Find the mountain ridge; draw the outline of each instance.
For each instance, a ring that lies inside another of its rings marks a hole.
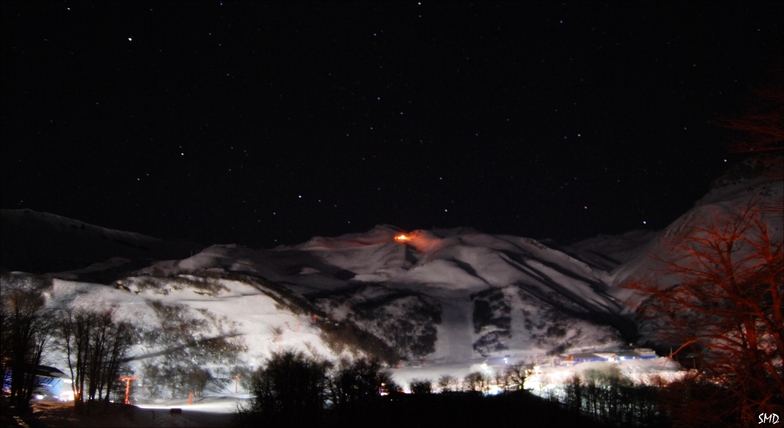
[[[15,210],[3,208],[0,212],[1,229],[0,264],[3,269],[24,271],[34,273],[49,273],[80,269],[114,258],[126,259],[135,263],[129,263],[127,270],[138,269],[149,261],[183,257],[203,249],[203,245],[190,241],[158,239],[137,233],[105,228],[49,213],[41,213],[26,209]]]

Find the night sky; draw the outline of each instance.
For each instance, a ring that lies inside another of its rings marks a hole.
[[[2,2],[1,53],[2,208],[26,208],[73,218],[92,224],[160,237],[265,248],[302,242],[311,237],[366,231],[377,224],[391,224],[407,230],[467,226],[485,232],[554,239],[562,243],[641,228],[659,230],[675,220],[708,191],[710,183],[741,158],[723,149],[729,132],[713,125],[718,117],[746,112],[752,90],[770,80],[766,70],[782,51],[784,2],[541,2],[167,2]]]

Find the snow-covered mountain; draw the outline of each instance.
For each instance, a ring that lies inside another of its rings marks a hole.
[[[751,158],[737,165],[715,181],[709,192],[701,199],[695,202],[694,207],[635,250],[627,253],[630,257],[612,271],[612,295],[625,300],[629,292],[616,286],[633,277],[642,277],[650,272],[658,272],[662,266],[655,259],[668,260],[672,257],[669,250],[674,240],[690,232],[692,226],[723,216],[741,213],[753,200],[756,206],[775,209],[760,211],[763,222],[767,224],[773,242],[780,242],[784,231],[784,217],[775,207],[784,203],[784,155],[764,156]],[[593,248],[599,252],[604,251],[587,241],[575,245],[584,249]]]
[[[401,357],[456,360],[499,354],[541,354],[562,352],[566,349],[611,346],[624,342],[619,330],[631,327],[619,314],[624,306],[606,293],[607,272],[532,239],[499,235],[488,235],[469,229],[403,231],[390,226],[378,226],[368,232],[331,238],[316,238],[299,245],[268,250],[253,250],[232,245],[213,246],[185,260],[161,262],[139,272],[144,274],[187,275],[239,273],[251,277],[262,277],[305,297],[331,320],[338,322],[348,321],[390,345]]]
[[[751,158],[735,166],[714,182],[708,194],[695,203],[694,207],[635,250],[627,253],[630,257],[611,271],[608,293],[615,298],[628,304],[623,312],[634,319],[634,308],[643,302],[643,297],[634,291],[620,286],[626,281],[655,276],[660,287],[667,287],[680,283],[682,278],[673,274],[666,274],[666,263],[671,263],[685,255],[672,249],[687,236],[697,236],[700,232],[695,231],[695,227],[714,225],[738,215],[752,206],[766,228],[772,244],[780,243],[784,237],[784,165],[783,155],[766,155]],[[655,320],[643,323],[637,319],[638,340],[645,342],[656,342],[658,328]],[[734,250],[736,259],[740,259],[751,246],[737,245]],[[585,250],[591,248],[602,251],[596,242],[584,242],[575,245]]]
[[[214,245],[191,253],[194,244],[172,244],[135,234],[104,229],[55,216],[24,211],[3,210],[2,268],[18,272],[3,274],[4,287],[38,287],[45,292],[50,308],[114,308],[118,317],[133,322],[139,330],[139,340],[133,351],[132,365],[150,379],[164,367],[181,367],[181,373],[190,373],[197,367],[209,370],[212,377],[228,382],[235,372],[258,365],[270,353],[287,347],[331,358],[359,352],[410,365],[435,364],[467,371],[473,364],[501,359],[530,361],[577,350],[617,349],[638,339],[638,323],[627,302],[640,297],[618,286],[628,279],[646,275],[659,267],[650,254],[666,258],[668,239],[689,230],[687,226],[713,210],[734,211],[751,200],[782,201],[782,156],[752,160],[727,173],[695,207],[661,232],[634,231],[618,236],[601,236],[568,246],[516,236],[485,234],[469,228],[406,231],[384,224],[365,232],[333,237],[317,237],[298,245],[259,250],[233,245]],[[92,235],[70,248],[66,239],[55,237],[64,230]],[[52,241],[42,237],[22,245],[20,236],[45,236],[24,231],[31,226],[40,231],[52,231]],[[782,218],[773,216],[766,220],[781,240]],[[44,276],[30,276],[25,271],[49,272]],[[58,267],[43,271],[26,266]]]

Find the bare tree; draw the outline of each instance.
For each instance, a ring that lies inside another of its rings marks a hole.
[[[327,372],[330,367],[328,362],[311,358],[298,351],[285,350],[268,358],[265,365],[254,374],[252,390],[254,398],[250,412],[244,416],[250,419],[257,418],[256,422],[262,421],[267,424],[274,424],[284,422],[296,426],[300,426],[317,418],[324,408],[328,387]]]
[[[510,376],[508,370],[504,369],[505,370],[496,370],[494,377],[494,382],[496,386],[500,391],[505,392],[509,391],[511,386],[511,381]]]
[[[345,359],[333,370],[330,381],[330,386],[332,401],[337,408],[344,408],[349,405],[364,405],[373,401],[379,397],[382,392],[387,393],[391,391],[397,391],[397,385],[392,381],[391,374],[383,368],[378,359],[360,358],[352,361]]]
[[[3,376],[9,371],[11,375],[10,394],[10,403],[21,409],[28,409],[30,400],[35,386],[36,373],[50,334],[48,323],[49,318],[45,316],[45,301],[40,292],[26,289],[7,289],[7,284],[3,284],[2,302],[2,336],[3,350],[2,354]]]
[[[410,385],[411,392],[415,394],[428,394],[432,393],[432,382],[428,379],[415,379],[417,378],[411,380]]]
[[[78,310],[64,312],[58,319],[58,328],[71,377],[74,396],[74,409],[76,413],[84,413],[85,409],[84,405],[85,393],[89,402],[104,399],[107,403],[109,394],[117,379],[118,373],[132,340],[132,328],[127,322],[114,322],[112,310],[99,313]],[[105,388],[106,395],[102,396]]]
[[[72,390],[74,395],[74,413],[80,414],[84,412],[84,400],[85,382],[89,356],[90,334],[94,321],[93,313],[67,311],[61,315],[58,321],[59,332],[62,340],[71,379]]]
[[[451,392],[455,392],[457,389],[458,380],[454,377],[450,375],[440,375],[438,382],[439,392],[444,393]]]
[[[127,352],[134,338],[133,327],[130,323],[114,320],[114,315],[111,310],[98,315],[98,327],[93,334],[94,337],[101,337],[100,341],[94,340],[91,363],[98,368],[91,367],[90,372],[94,373],[94,377],[90,377],[90,391],[89,400],[103,400],[107,406],[109,402],[109,395],[117,383],[121,367],[126,358]]]
[[[483,393],[486,392],[489,382],[488,378],[482,372],[476,371],[468,374],[464,379],[464,388],[470,391]]]
[[[738,423],[736,417],[748,422],[769,405],[784,405],[784,375],[781,370],[784,359],[784,259],[782,253],[781,232],[769,229],[765,216],[782,216],[782,204],[764,207],[751,203],[739,212],[730,214],[716,213],[673,241],[669,257],[657,259],[666,267],[662,273],[681,278],[674,286],[659,283],[659,278],[632,281],[624,285],[649,297],[639,308],[640,314],[652,320],[659,320],[661,339],[680,347],[673,353],[692,352],[698,373],[694,380],[706,387],[692,387],[685,406],[682,398],[672,402],[680,404],[673,411],[678,419],[687,420],[693,416],[704,425],[716,426]],[[692,415],[694,409],[703,409],[699,415]]]
[[[508,379],[510,385],[509,386],[516,390],[520,390],[524,389],[524,384],[527,376],[526,373],[526,366],[522,363],[517,363],[507,367],[506,372]]]

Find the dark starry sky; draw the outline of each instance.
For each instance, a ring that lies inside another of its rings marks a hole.
[[[467,226],[486,232],[555,239],[561,243],[639,228],[661,229],[687,210],[706,193],[712,181],[739,159],[722,148],[727,132],[711,123],[719,116],[744,112],[752,89],[766,83],[765,69],[782,51],[784,2],[382,2],[2,2],[1,53],[2,208],[27,208],[73,218],[98,225],[162,237],[262,247],[299,243],[314,235],[327,236],[364,231],[379,223],[408,229]]]

